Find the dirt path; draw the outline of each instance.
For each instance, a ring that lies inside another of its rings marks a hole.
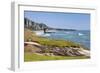
[[[35,42],[24,42],[25,44],[29,44],[34,45],[41,46],[41,45]]]

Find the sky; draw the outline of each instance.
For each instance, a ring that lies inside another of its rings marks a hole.
[[[70,29],[85,30],[90,30],[90,14],[82,13],[71,13],[57,12],[41,12],[37,11],[39,12],[33,11],[24,11],[24,17],[25,17],[29,19],[34,21],[35,22],[39,23],[43,23],[50,27],[57,28]]]

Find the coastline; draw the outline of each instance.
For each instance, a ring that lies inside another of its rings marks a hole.
[[[40,37],[40,36],[45,34],[44,33],[43,31],[34,31],[26,29],[25,31],[25,35],[23,36],[25,36],[24,49],[25,53],[24,51],[25,58],[24,56],[25,61],[34,61],[49,60],[54,60],[59,59],[57,60],[70,59],[89,59],[90,57],[90,51],[80,46],[79,44],[72,42],[64,40],[59,40],[49,39],[44,37]],[[36,56],[40,57],[38,58],[40,59],[35,59]],[[27,36],[28,35],[30,36]]]
[[[43,34],[44,34],[44,32],[40,30],[41,31],[32,31],[35,32],[36,35],[39,36]]]
[[[90,36],[88,31],[82,31],[84,30],[80,31],[82,30],[78,31],[80,30],[76,31],[65,31],[53,30],[49,30],[45,33],[44,34],[43,30],[41,31],[42,30],[39,31],[32,31],[35,32],[37,36],[46,37],[53,39],[57,39],[55,40],[59,39],[63,40],[70,41],[78,43],[88,49],[90,49],[90,39],[89,38]]]

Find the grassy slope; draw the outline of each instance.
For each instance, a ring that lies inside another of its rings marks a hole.
[[[77,47],[82,47],[78,44],[70,41],[58,40],[54,40],[46,38],[36,36],[35,33],[30,30],[26,29],[25,28],[24,37],[24,41],[34,41],[40,43],[41,45],[50,46],[64,47],[74,47],[72,46]],[[86,59],[86,57],[84,56],[76,56],[78,57],[74,56],[76,57],[66,56],[44,56],[35,54],[30,52],[33,48],[34,49],[34,47],[32,48],[29,48],[33,46],[27,46],[29,47],[25,47],[24,60],[27,61],[37,61],[50,60],[57,60],[70,59]]]
[[[49,56],[39,55],[32,53],[25,53],[24,56],[24,61],[28,62],[29,61],[41,61],[54,60],[65,60],[78,59],[87,59],[87,57],[83,56],[74,56],[76,57],[72,56],[74,57],[70,56]]]

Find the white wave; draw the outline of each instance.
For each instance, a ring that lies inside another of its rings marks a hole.
[[[46,36],[50,36],[50,34],[46,33],[45,33],[42,31],[33,31],[37,34],[35,35],[46,37]]]
[[[42,31],[33,31],[37,34],[35,35],[43,35],[45,33]]]
[[[85,34],[79,33],[77,34],[80,36],[84,35]]]

